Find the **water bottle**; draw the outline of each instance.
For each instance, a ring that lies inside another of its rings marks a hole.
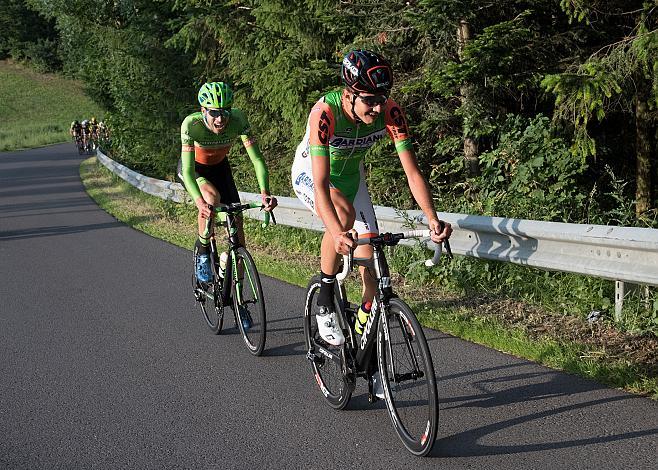
[[[228,258],[228,253],[226,252],[222,252],[220,256],[219,263],[219,275],[223,277],[225,271]]]

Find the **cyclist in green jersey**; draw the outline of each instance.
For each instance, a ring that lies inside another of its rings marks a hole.
[[[228,160],[227,155],[234,142],[240,137],[255,169],[263,203],[265,210],[270,211],[277,205],[277,200],[269,194],[269,176],[266,164],[250,128],[247,118],[241,110],[233,107],[233,93],[230,87],[221,81],[203,84],[198,93],[198,100],[202,110],[186,117],[181,126],[181,157],[179,161],[177,173],[198,209],[198,239],[196,243],[199,254],[195,273],[201,282],[209,282],[212,275],[209,257],[209,248],[211,233],[205,233],[205,219],[213,217],[208,205],[228,204],[240,202],[239,196]],[[242,244],[245,240],[242,220],[238,219],[238,235]]]
[[[354,237],[373,237],[379,232],[371,200],[364,180],[363,159],[367,151],[374,143],[388,134],[393,141],[413,196],[427,218],[434,243],[448,239],[452,231],[450,224],[439,221],[427,182],[420,171],[409,134],[405,116],[401,108],[388,96],[394,82],[390,65],[382,56],[366,50],[352,50],[343,58],[341,75],[344,86],[342,90],[325,95],[314,106],[310,113],[304,139],[298,146],[292,170],[293,187],[299,199],[321,219],[326,227],[321,246],[321,272],[322,282],[318,299],[317,323],[320,335],[330,344],[337,346],[344,342],[344,336],[336,320],[335,312],[331,312],[333,287],[338,267],[339,255],[348,254],[356,245]],[[357,315],[355,330],[360,334],[369,317],[376,286],[366,267],[372,259],[372,249],[368,244],[356,248],[355,259],[361,260],[360,270],[363,283],[362,302]]]

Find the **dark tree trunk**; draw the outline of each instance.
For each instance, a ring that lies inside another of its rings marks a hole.
[[[463,149],[469,176],[476,176],[480,174],[479,161],[479,151],[477,139],[469,134],[465,130],[464,135],[464,142]],[[457,30],[458,52],[461,59],[464,47],[471,38],[471,25],[465,20],[461,20]],[[467,103],[474,98],[472,96],[471,88],[468,84],[464,84],[460,89],[461,99],[462,103]]]
[[[636,216],[639,217],[651,208],[652,204],[651,190],[652,186],[652,164],[655,157],[655,146],[653,140],[653,135],[655,131],[650,114],[648,102],[650,94],[650,87],[648,81],[643,81],[639,83],[635,99],[636,143]]]

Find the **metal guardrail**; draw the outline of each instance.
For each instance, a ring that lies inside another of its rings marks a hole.
[[[658,286],[658,230],[654,229],[549,222],[449,213],[439,213],[440,218],[451,223],[454,229],[451,239],[451,245],[453,253],[467,256],[514,263],[543,269],[577,273],[616,281],[616,318],[620,318],[624,294],[624,282],[647,285]],[[181,184],[163,181],[143,176],[111,160],[99,150],[97,154],[100,162],[132,185],[149,194],[178,202],[190,201]],[[279,204],[276,210],[277,221],[282,224],[295,227],[316,230],[325,230],[321,220],[313,215],[297,198],[278,197]],[[421,211],[397,211],[389,207],[375,206],[375,211],[381,231],[398,231],[409,226],[409,221],[423,225],[427,224]],[[240,192],[240,197],[245,201],[261,199],[258,194]]]

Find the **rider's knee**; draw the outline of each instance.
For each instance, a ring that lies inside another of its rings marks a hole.
[[[216,205],[220,204],[220,197],[218,191],[214,188],[209,185],[205,185],[201,188],[202,194],[203,192],[204,199],[211,201],[211,204]]]
[[[368,245],[360,245],[355,248],[354,255],[355,260],[358,259],[368,260],[372,260],[373,256],[373,251],[372,246]]]

